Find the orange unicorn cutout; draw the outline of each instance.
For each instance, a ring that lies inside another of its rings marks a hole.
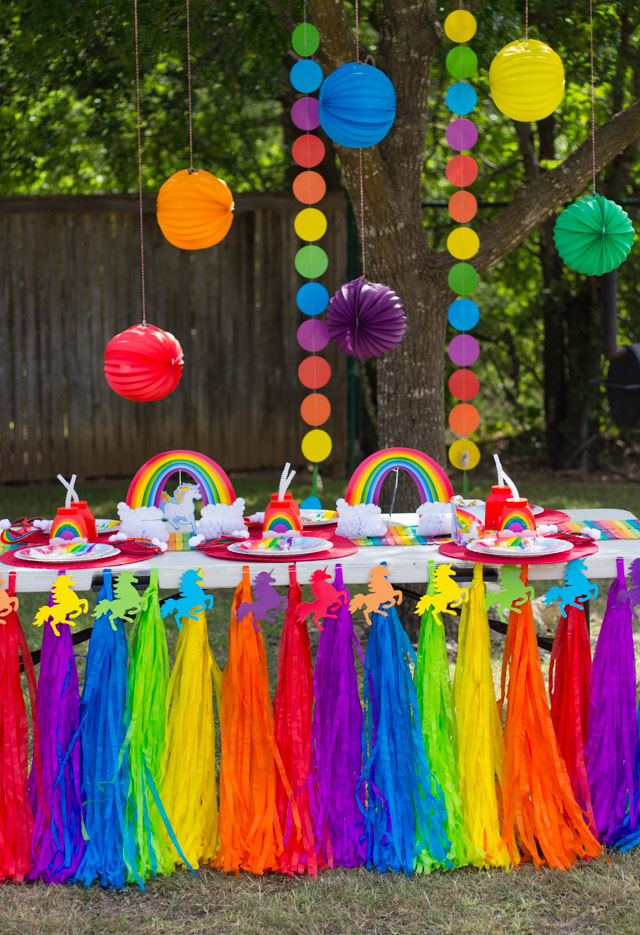
[[[371,569],[367,583],[369,594],[357,594],[350,600],[349,608],[352,613],[357,610],[362,608],[367,624],[371,625],[371,613],[378,613],[384,616],[388,616],[388,612],[382,608],[393,606],[402,602],[402,592],[394,588],[390,581],[391,570],[385,561]]]
[[[0,625],[6,625],[7,619],[13,612],[17,612],[19,604],[18,598],[14,596],[10,596],[7,591],[4,579],[0,579]]]

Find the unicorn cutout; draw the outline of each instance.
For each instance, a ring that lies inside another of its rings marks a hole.
[[[640,603],[640,559],[635,559],[631,564],[629,571],[629,577],[632,583],[633,587],[627,592],[632,609]],[[633,616],[637,618],[637,615],[633,609]]]
[[[213,596],[205,594],[202,588],[202,568],[187,569],[179,580],[179,595],[178,599],[172,597],[162,602],[160,612],[163,619],[170,615],[174,616],[178,629],[182,629],[181,619],[197,620],[197,614],[207,608],[212,609],[214,602]]]
[[[194,501],[203,499],[198,484],[187,484],[178,485],[171,498],[165,491],[161,495],[160,508],[163,512],[164,518],[176,531],[185,526],[190,527],[196,533],[195,518],[195,510]]]
[[[371,625],[371,613],[377,612],[383,616],[388,616],[388,612],[382,608],[393,606],[402,602],[402,592],[394,588],[390,581],[391,572],[385,561],[371,569],[367,584],[369,593],[355,595],[348,604],[351,612],[362,608],[367,624]]]
[[[114,583],[114,600],[104,599],[97,604],[93,614],[96,619],[104,615],[109,615],[112,629],[116,630],[114,619],[118,618],[127,623],[133,623],[142,605],[142,598],[135,586],[138,580],[133,573],[125,571],[120,573]]]
[[[578,608],[579,604],[592,598],[596,598],[598,594],[598,587],[590,582],[584,573],[586,569],[586,565],[583,559],[575,559],[567,563],[564,574],[564,583],[562,587],[554,586],[542,596],[542,601],[546,606],[556,601],[560,606],[561,616],[567,616],[565,607],[570,606]]]
[[[523,605],[534,597],[534,589],[530,586],[525,586],[516,565],[504,565],[500,570],[498,582],[500,591],[487,593],[485,600],[485,606],[487,611],[492,607],[498,607],[498,615],[504,619],[504,613],[508,615],[511,610],[519,614]]]
[[[424,594],[418,602],[415,613],[421,615],[430,608],[437,614],[447,613],[455,616],[456,611],[448,608],[450,606],[459,607],[466,601],[468,594],[467,589],[461,589],[453,579],[455,573],[450,565],[437,565],[434,576],[434,594]]]
[[[6,625],[7,619],[13,612],[17,612],[19,604],[18,598],[14,596],[10,596],[3,586],[4,582],[0,582],[0,625]]]
[[[274,623],[276,617],[280,611],[286,611],[288,604],[287,596],[281,596],[273,586],[275,578],[271,572],[265,571],[257,574],[253,582],[253,589],[255,600],[242,602],[238,607],[237,618],[240,621],[250,614],[258,621]],[[269,616],[273,611],[273,617]]]
[[[33,625],[40,627],[46,622],[50,623],[55,636],[60,636],[58,626],[66,622],[70,626],[75,626],[74,620],[83,612],[88,613],[88,603],[86,599],[78,597],[72,589],[75,584],[66,574],[61,574],[56,578],[51,591],[53,606],[45,605],[38,610]]]
[[[319,569],[311,573],[310,588],[314,601],[301,603],[298,608],[296,615],[297,622],[302,622],[310,616],[318,629],[322,630],[321,620],[326,617],[336,619],[338,611],[341,605],[347,605],[349,601],[349,592],[345,589],[337,590],[331,582],[325,566],[325,570]],[[333,608],[336,613],[330,613]]]

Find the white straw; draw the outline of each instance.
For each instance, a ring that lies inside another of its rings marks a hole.
[[[69,482],[59,473],[56,478],[60,481],[67,491],[65,502],[65,508],[69,508],[71,504],[71,500],[79,501],[79,497],[74,488],[77,479],[77,475],[73,474]]]
[[[282,500],[297,471],[293,470],[289,473],[288,473],[291,466],[289,462],[287,462],[284,467],[280,480],[279,487],[279,499]]]
[[[496,465],[497,473],[497,480],[498,486],[504,486],[504,474],[500,460],[498,454],[494,453],[493,457]]]

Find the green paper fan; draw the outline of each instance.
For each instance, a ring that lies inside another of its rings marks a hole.
[[[555,224],[553,236],[556,248],[563,262],[576,272],[588,275],[602,275],[620,266],[630,251],[635,235],[631,221],[624,209],[614,202],[599,195],[595,194],[572,203],[560,214]]]

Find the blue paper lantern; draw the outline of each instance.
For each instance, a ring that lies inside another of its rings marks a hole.
[[[396,99],[393,84],[383,72],[373,66],[352,62],[340,67],[325,79],[319,91],[319,117],[322,128],[330,139],[343,146],[351,148],[365,148],[377,144],[386,136],[395,119]]]

